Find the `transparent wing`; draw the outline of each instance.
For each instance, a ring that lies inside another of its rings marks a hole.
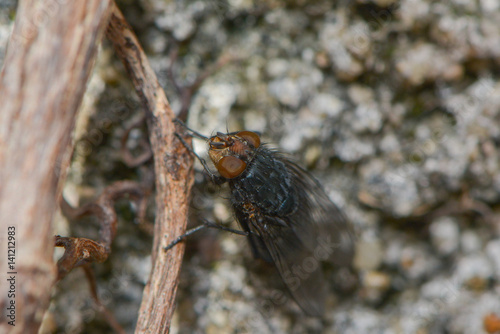
[[[299,199],[299,205],[297,210],[291,215],[287,217],[287,222],[307,248],[313,252],[319,252],[326,247],[328,252],[328,256],[325,260],[338,265],[349,265],[352,261],[354,253],[354,245],[355,235],[352,226],[349,222],[346,217],[328,197],[319,183],[307,172],[298,166],[286,159],[282,158],[282,161],[286,164],[287,168],[294,177],[294,183]]]
[[[327,293],[322,273],[320,260],[314,254],[306,248],[301,240],[297,236],[294,230],[277,221],[275,217],[261,217],[260,219],[253,218],[248,225],[251,232],[258,235],[279,272],[285,284],[297,303],[303,310],[306,314],[319,317],[323,315],[325,300]]]
[[[327,295],[321,268],[321,261],[329,261],[339,265],[347,265],[351,263],[354,252],[354,233],[347,219],[328,197],[322,188],[312,176],[301,168],[275,152],[273,158],[278,159],[286,165],[286,171],[292,179],[294,201],[296,208],[284,216],[266,215],[254,204],[245,202],[246,208],[239,205],[234,206],[236,216],[243,229],[250,232],[249,239],[254,255],[270,262],[274,262],[284,282],[294,298],[305,313],[314,316],[321,316],[324,311],[324,302]]]
[[[236,217],[240,225],[244,231],[249,232],[248,238],[253,254],[255,258],[260,258],[267,262],[272,262],[274,261],[269,252],[266,245],[260,236],[255,230],[256,229],[251,229],[250,218],[246,215],[243,212],[240,208],[235,207],[234,209]]]

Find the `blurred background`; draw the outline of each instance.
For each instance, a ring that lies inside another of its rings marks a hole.
[[[188,239],[171,333],[493,333],[500,330],[500,3],[496,0],[461,1],[401,0],[314,1],[204,0],[171,1],[153,0],[126,0],[117,2],[137,34],[175,111],[189,108],[188,126],[204,134],[246,129],[261,132],[264,140],[310,171],[324,186],[329,196],[349,217],[357,232],[357,253],[352,269],[324,268],[330,291],[325,319],[307,318],[294,303],[273,300],[273,293],[284,288],[273,267],[254,260],[244,238],[219,231],[204,231]],[[136,122],[124,145],[134,153],[143,152],[148,128],[137,120],[144,111],[123,68],[108,41],[104,41],[84,100],[75,133],[75,151],[64,194],[73,205],[89,202],[116,180],[141,180],[152,171],[151,161],[133,169],[124,164],[120,151],[125,132]],[[149,273],[152,236],[136,224],[136,208],[125,200],[116,204],[120,221],[111,256],[105,263],[94,265],[101,300],[128,332],[133,332],[143,289]],[[92,302],[83,271],[75,270],[57,285],[42,331],[46,333],[106,333],[112,331]],[[225,187],[211,185],[198,162],[189,224],[196,227],[204,218],[236,228]],[[92,217],[69,223],[59,214],[56,234],[98,239],[98,223]],[[0,64],[16,14],[17,1],[0,0]],[[195,151],[206,157],[206,143],[195,140]],[[149,200],[148,222],[154,222],[154,195]]]

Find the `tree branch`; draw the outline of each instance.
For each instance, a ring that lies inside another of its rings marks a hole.
[[[131,77],[137,93],[145,106],[151,143],[154,156],[154,165],[156,176],[156,217],[154,241],[152,256],[153,266],[149,281],[145,287],[137,325],[135,333],[168,333],[174,308],[178,277],[184,251],[184,245],[179,245],[167,253],[162,249],[178,236],[184,233],[186,226],[190,192],[193,181],[193,160],[189,153],[181,143],[174,135],[176,131],[181,132],[185,129],[177,129],[173,122],[175,116],[161,87],[135,35],[115,4],[106,34],[113,44],[117,53]]]
[[[117,215],[114,208],[116,200],[127,196],[138,201],[139,209],[137,214],[138,220],[143,221],[145,216],[146,206],[146,195],[149,191],[145,185],[132,181],[117,181],[106,188],[97,199],[82,206],[76,209],[72,207],[62,197],[61,208],[64,215],[71,220],[75,220],[88,215],[93,215],[97,217],[100,224],[99,241],[96,241],[85,238],[74,238],[55,236],[55,247],[65,247],[65,252],[58,262],[58,273],[57,280],[60,280],[76,267],[89,264],[93,262],[101,263],[105,261],[111,252],[111,245],[117,233]]]
[[[49,7],[45,1],[21,0],[18,7],[14,29],[10,37],[9,44],[0,78],[0,99],[2,106],[0,117],[0,175],[1,249],[7,250],[5,234],[9,225],[15,228],[16,252],[13,267],[7,267],[6,255],[0,260],[2,273],[15,272],[15,298],[8,298],[9,284],[0,284],[0,307],[5,313],[6,307],[15,301],[16,313],[14,328],[1,319],[0,332],[21,333],[36,333],[48,305],[52,286],[55,281],[56,271],[53,259],[53,239],[52,218],[58,204],[60,189],[65,177],[64,171],[70,160],[70,139],[75,120],[95,58],[98,45],[109,16],[110,0],[64,1],[53,1]]]

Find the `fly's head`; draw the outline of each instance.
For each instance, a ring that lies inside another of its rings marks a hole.
[[[221,176],[227,179],[232,179],[242,174],[251,160],[256,150],[260,145],[260,138],[257,133],[249,131],[241,131],[232,133],[224,134],[219,132],[214,136],[209,139],[209,150],[208,152],[211,159]]]

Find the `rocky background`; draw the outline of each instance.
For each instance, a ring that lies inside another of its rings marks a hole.
[[[493,333],[500,330],[500,39],[500,2],[496,0],[389,0],[327,1],[191,0],[187,1],[125,0],[118,3],[136,31],[176,111],[187,104],[181,99],[187,88],[177,91],[168,73],[172,73],[178,86],[187,87],[222,58],[227,62],[208,76],[190,102],[189,127],[208,135],[216,131],[248,129],[262,132],[264,139],[311,171],[323,184],[332,200],[347,213],[357,232],[357,253],[352,270],[326,268],[330,291],[325,319],[308,318],[293,301],[273,301],[273,291],[284,289],[273,267],[253,260],[248,246],[242,237],[218,231],[205,231],[188,239],[171,333]],[[84,103],[75,136],[75,153],[64,195],[74,204],[88,202],[115,180],[142,179],[152,168],[151,164],[129,169],[121,160],[120,141],[127,127],[143,112],[122,66],[105,41]],[[134,330],[143,287],[150,269],[151,236],[137,226],[134,207],[126,201],[117,204],[121,224],[109,260],[95,267],[101,300],[129,333]],[[77,269],[58,284],[43,326],[43,333],[106,333],[111,330],[92,302],[83,272]],[[210,184],[198,163],[190,226],[198,225],[203,218],[236,227],[227,198],[227,190]],[[59,216],[56,234],[98,238],[98,223],[91,219],[69,223]],[[0,63],[15,15],[16,1],[0,0]],[[133,151],[141,151],[146,129],[144,125],[132,131],[126,146]],[[197,141],[196,151],[206,156],[205,143]]]

